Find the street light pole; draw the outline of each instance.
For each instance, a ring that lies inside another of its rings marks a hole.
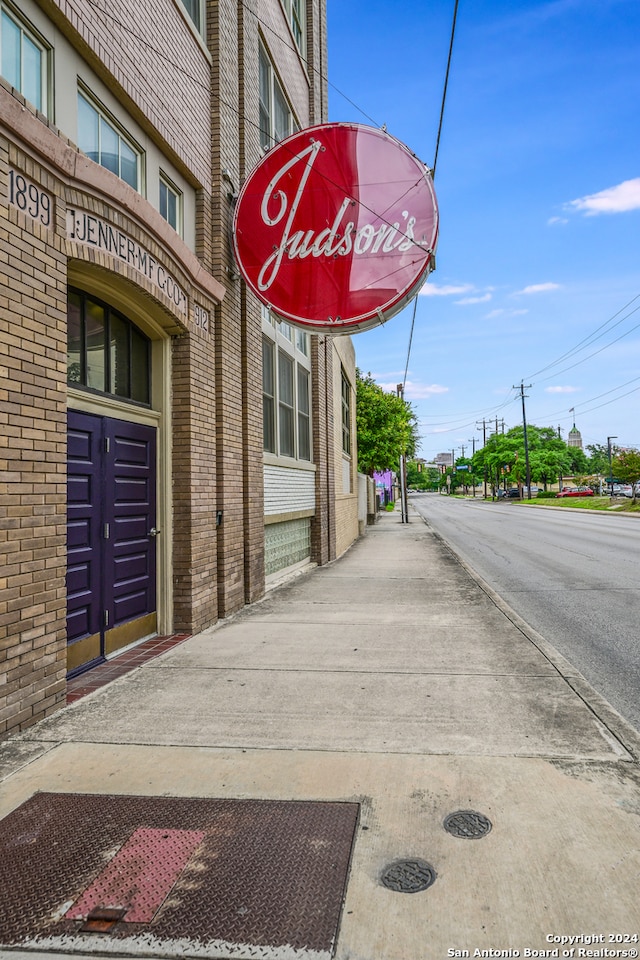
[[[617,439],[617,436],[608,436],[607,439],[608,453],[609,469],[610,491],[610,498],[613,499],[613,486],[612,463],[612,457],[611,440]]]

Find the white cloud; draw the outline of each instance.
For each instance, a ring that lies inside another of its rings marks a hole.
[[[569,394],[579,392],[580,388],[571,386],[550,386],[545,388],[545,392],[556,394]]]
[[[406,400],[412,400],[427,399],[435,395],[448,392],[450,388],[437,384],[423,384],[407,380],[405,386],[405,391],[404,395]],[[379,382],[378,385],[386,392],[397,393],[397,382]]]
[[[560,285],[553,282],[542,283],[529,285],[519,291],[515,291],[514,296],[525,295],[530,295],[560,289]]]
[[[457,285],[440,285],[428,282],[423,285],[420,291],[420,296],[448,296],[457,295],[469,292],[473,290],[473,286],[469,284]]]
[[[546,225],[562,224],[566,224],[569,222],[567,218],[556,216],[552,216],[554,217],[549,218]]]
[[[489,292],[484,295],[480,296],[463,298],[463,299],[455,301],[455,305],[468,305],[487,302],[491,300],[492,296]]]
[[[449,388],[445,386],[437,384],[425,384],[415,383],[408,380],[405,386],[405,399],[410,400],[427,399],[433,396],[449,392]]]
[[[382,382],[390,380],[392,378],[396,378],[393,383],[395,384],[404,377],[405,373],[404,369],[396,371],[386,371],[383,373],[374,373],[370,374],[374,381],[380,385]],[[395,385],[394,390],[395,392]]]
[[[567,209],[583,212],[588,216],[610,213],[617,213],[640,209],[640,178],[635,178],[623,182],[615,186],[607,188],[599,192],[571,201],[564,206]]]
[[[525,315],[530,311],[527,309],[511,309],[507,310],[503,308],[496,308],[485,315],[484,319],[493,319],[499,317],[499,316],[504,318],[520,316],[521,315]]]

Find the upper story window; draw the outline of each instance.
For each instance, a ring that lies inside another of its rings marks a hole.
[[[78,290],[68,290],[68,348],[67,381],[70,386],[79,386],[148,405],[150,401],[150,371],[151,341],[129,320],[120,313],[106,304]]]
[[[259,121],[261,144],[263,150],[267,151],[276,143],[293,133],[298,127],[283,90],[276,76],[272,65],[262,45],[259,52]]]
[[[307,461],[311,461],[311,379],[309,353],[306,333],[302,331],[302,340],[297,335],[298,331],[286,323],[269,320],[263,317],[263,435],[265,452],[285,457]],[[306,351],[300,349],[300,345],[306,346]]]
[[[181,0],[182,4],[199,32],[203,33],[202,0]]]
[[[49,49],[33,30],[29,29],[24,21],[18,18],[5,3],[0,3],[0,74],[37,109],[44,114],[48,114],[48,69]]]
[[[161,173],[159,185],[159,210],[162,216],[173,228],[180,235],[182,235],[182,193],[178,189],[166,176]]]
[[[350,455],[351,451],[351,385],[342,369],[341,374],[342,421],[342,449],[345,454]]]
[[[283,4],[291,30],[298,48],[302,51],[304,46],[305,31],[304,8],[303,0],[282,0]]]
[[[107,113],[91,100],[82,91],[78,91],[78,146],[89,157],[121,178],[139,192],[141,188],[142,160],[142,152]]]

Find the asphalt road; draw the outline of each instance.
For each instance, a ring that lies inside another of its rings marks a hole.
[[[547,509],[508,503],[454,499],[436,494],[414,494],[410,502],[432,527],[517,613],[568,659],[629,722],[640,731],[640,517],[615,515],[568,509]]]

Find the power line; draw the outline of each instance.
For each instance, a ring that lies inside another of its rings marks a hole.
[[[440,139],[443,125],[444,111],[445,107],[452,56],[458,9],[458,0],[455,0],[449,49],[447,62],[442,100],[436,142],[432,172],[433,177],[435,178],[435,174],[439,150]]]
[[[445,75],[438,128],[437,133],[434,160],[431,172],[432,179],[435,180],[435,174],[441,135],[443,124],[444,112],[447,95],[449,77],[451,64],[457,17],[458,5],[459,0],[455,0],[446,70]],[[416,314],[417,300],[417,295],[416,295],[412,320],[410,336],[408,347],[404,378],[405,384],[408,369]]]
[[[417,294],[414,298],[414,306],[411,325],[408,349],[403,381],[403,397],[404,395],[404,389],[406,385],[407,374],[411,349],[415,321],[417,308],[418,296]]]
[[[633,327],[592,353],[587,356],[543,379],[538,382],[545,382],[559,375],[568,371],[598,355],[636,330],[640,327],[640,322]],[[627,315],[624,319],[626,319],[638,310],[640,310],[640,305]]]
[[[635,377],[628,381],[596,396],[580,403],[576,403],[573,409],[579,409],[588,405],[603,397],[622,389],[630,384],[639,381],[640,377]],[[564,409],[552,412],[547,416],[556,418],[565,413]],[[561,419],[567,420],[572,418],[564,416]],[[620,398],[613,398],[614,401]],[[581,411],[585,413],[590,411]]]
[[[622,307],[607,320],[599,326],[590,334],[558,358],[536,372],[530,375],[529,379],[533,379],[543,373],[567,359],[572,355],[579,352],[601,337],[605,335],[605,328],[621,313],[633,304],[640,297],[639,293]],[[609,329],[613,329],[625,320],[640,308],[638,306]],[[603,332],[596,336],[602,330]]]

